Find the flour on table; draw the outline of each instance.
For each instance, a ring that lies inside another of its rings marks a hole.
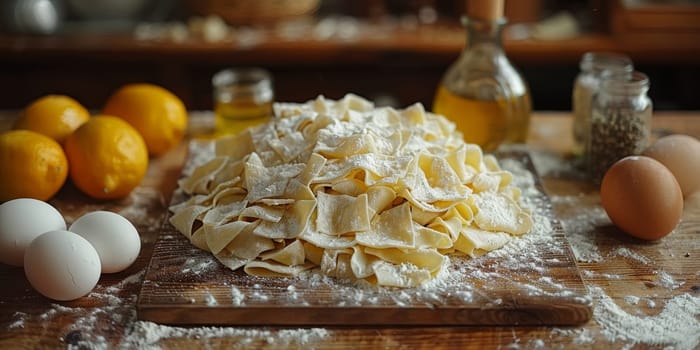
[[[67,307],[53,302],[48,310],[38,315],[31,315],[21,312],[14,313],[6,331],[21,329],[27,321],[36,318],[46,322],[51,322],[56,319],[75,319],[64,332],[68,335],[62,340],[69,349],[104,349],[119,348],[156,350],[161,348],[158,342],[172,338],[185,338],[196,339],[205,344],[215,341],[220,338],[236,338],[234,348],[241,348],[271,346],[279,348],[289,347],[304,348],[313,348],[315,343],[329,337],[329,332],[322,328],[294,329],[278,329],[223,327],[173,327],[137,320],[136,303],[137,295],[124,293],[124,288],[135,283],[141,283],[146,271],[141,271],[110,287],[98,286],[87,296],[95,301],[95,307]],[[127,329],[111,328],[110,324],[125,325]],[[122,339],[122,343],[114,344],[109,339]],[[214,296],[209,294],[208,302],[215,304]]]
[[[245,296],[237,287],[233,286],[231,288],[231,294],[232,304],[235,306],[240,306],[244,305]]]
[[[217,300],[211,293],[207,292],[206,294],[205,292],[205,302],[207,306],[214,306],[218,305],[218,301]]]
[[[668,289],[676,289],[680,287],[686,283],[684,282],[679,282],[675,281],[673,277],[671,275],[664,271],[660,271],[657,275],[657,279],[660,284],[664,287]]]
[[[558,206],[561,212],[562,223],[566,231],[568,240],[578,262],[599,262],[604,259],[595,242],[595,236],[593,232],[596,227],[604,225],[610,222],[604,210],[599,206],[592,203],[588,204],[582,196],[549,196],[553,205]]]
[[[586,279],[594,279],[599,278],[611,280],[619,280],[623,278],[624,277],[618,274],[600,273],[599,273],[589,270],[581,270],[581,275]]]
[[[633,296],[629,295],[624,298],[625,302],[626,302],[631,305],[638,305],[640,300],[640,298],[636,296]]]
[[[205,260],[192,258],[188,258],[184,263],[182,273],[191,273],[197,275],[203,274],[207,272],[211,271],[215,269],[218,263],[214,259],[209,260]]]
[[[25,321],[28,316],[26,313],[22,312],[15,312],[12,317],[14,321],[10,323],[7,327],[8,330],[10,330],[18,328],[24,328],[25,322]]]
[[[126,218],[131,222],[138,225],[137,229],[141,232],[148,229],[159,228],[164,218],[159,215],[149,215],[148,211],[159,211],[163,207],[153,206],[154,202],[164,206],[166,205],[164,196],[158,189],[139,186],[134,189],[125,200],[130,204],[117,212]]]
[[[157,343],[163,340],[174,338],[187,338],[201,340],[214,340],[220,338],[234,338],[241,339],[237,342],[232,342],[232,348],[238,348],[242,349],[251,347],[270,346],[281,348],[293,346],[301,348],[308,346],[312,348],[314,343],[322,340],[328,336],[328,330],[321,328],[272,330],[223,327],[196,327],[190,328],[166,326],[151,322],[139,321],[134,324],[131,333],[121,345],[122,347],[144,349],[160,349]]]
[[[535,168],[539,175],[543,177],[548,176],[574,178],[581,179],[580,162],[576,160],[562,160],[558,154],[553,153],[537,152],[537,157],[533,157],[533,161]]]
[[[638,316],[632,315],[622,309],[599,287],[590,287],[591,292],[597,299],[594,310],[594,317],[596,321],[603,329],[603,334],[612,341],[620,340],[635,344],[645,344],[655,346],[668,346],[678,349],[693,349],[700,345],[700,323],[697,318],[700,314],[700,298],[685,294],[679,295],[667,301],[660,313],[654,316]]]
[[[614,255],[620,256],[634,260],[644,265],[648,265],[652,263],[650,259],[626,247],[621,247],[612,252],[613,256]]]
[[[590,345],[595,342],[595,338],[591,330],[582,328],[569,328],[565,329],[556,327],[554,327],[551,332],[551,337],[559,337],[559,336],[568,338],[573,339],[573,345]]]

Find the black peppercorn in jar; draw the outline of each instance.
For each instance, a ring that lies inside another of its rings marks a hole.
[[[598,92],[594,95],[586,148],[586,163],[589,177],[596,183],[600,182],[607,169],[618,160],[630,155],[640,154],[649,144],[651,132],[652,103],[647,94],[650,85],[648,77],[644,73],[636,71],[628,75],[604,74],[601,78]]]
[[[594,94],[598,91],[601,78],[603,74],[630,74],[634,70],[632,61],[629,57],[619,53],[603,52],[587,52],[582,57],[580,63],[580,71],[575,80],[572,95],[572,108],[574,119],[573,126],[574,148],[574,153],[581,156],[584,151],[587,143],[587,133],[589,120],[591,115],[592,101]]]

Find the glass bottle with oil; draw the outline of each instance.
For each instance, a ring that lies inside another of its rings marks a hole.
[[[527,84],[505,55],[502,44],[502,30],[506,22],[503,12],[503,0],[487,0],[475,1],[468,1],[468,14],[462,21],[467,31],[467,45],[456,62],[451,65],[444,75],[437,90],[433,105],[433,111],[444,116],[454,122],[463,135],[466,142],[479,144],[484,151],[492,151],[503,143],[522,143],[526,140],[529,128],[531,109],[531,100]]]
[[[271,118],[274,93],[272,86],[271,76],[268,71],[260,68],[236,68],[222,70],[214,75],[212,79],[214,94],[215,127],[217,135],[236,134],[248,128],[267,122]]]

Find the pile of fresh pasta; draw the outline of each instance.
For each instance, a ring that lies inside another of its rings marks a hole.
[[[350,94],[337,101],[320,97],[305,103],[276,103],[273,121],[237,135],[216,139],[212,158],[196,167],[179,181],[179,187],[186,195],[183,201],[171,207],[171,224],[198,248],[211,252],[221,263],[233,270],[243,268],[247,274],[262,276],[295,276],[312,269],[333,277],[367,281],[378,285],[404,287],[420,286],[436,277],[449,266],[449,254],[461,254],[473,257],[501,247],[510,240],[529,231],[533,224],[530,213],[520,205],[520,190],[511,184],[512,174],[500,168],[495,157],[483,154],[479,146],[465,143],[453,124],[441,116],[426,112],[419,103],[400,110],[387,107],[379,108],[359,96]]]

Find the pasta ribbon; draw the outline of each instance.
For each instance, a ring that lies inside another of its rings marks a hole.
[[[419,286],[431,280],[449,265],[449,254],[461,254],[475,257],[501,247],[511,240],[530,231],[533,224],[530,214],[520,204],[520,190],[512,185],[513,175],[501,169],[496,158],[483,152],[479,146],[465,143],[453,124],[443,117],[426,111],[419,103],[400,110],[387,107],[375,108],[373,102],[350,93],[338,101],[321,96],[305,103],[276,103],[273,108],[275,116],[269,123],[214,141],[213,154],[181,178],[177,185],[187,198],[171,207],[170,223],[197,247],[210,252],[225,266],[258,276],[294,276],[313,269],[337,278],[362,279],[381,285],[397,287]]]

